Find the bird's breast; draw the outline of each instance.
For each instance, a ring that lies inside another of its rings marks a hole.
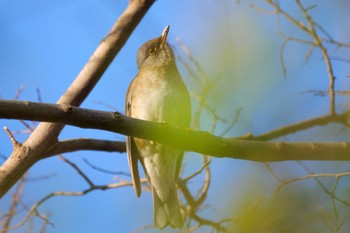
[[[132,85],[131,113],[131,117],[152,121],[164,121],[173,125],[181,125],[181,113],[183,108],[181,103],[184,99],[183,92],[179,86],[178,86],[168,78],[164,77],[160,74],[149,73],[145,75],[137,76]]]

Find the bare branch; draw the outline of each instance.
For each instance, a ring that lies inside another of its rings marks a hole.
[[[128,6],[113,26],[107,36],[101,42],[85,66],[57,103],[62,104],[70,104],[75,106],[79,106],[89,94],[114,58],[123,46],[134,29],[154,2],[154,0],[130,0]],[[31,166],[41,159],[42,154],[52,145],[56,143],[59,135],[64,126],[63,124],[41,123],[23,144],[25,148],[29,148],[29,150],[22,150],[14,151],[10,157],[5,162],[0,169],[0,197],[2,197],[20,178]]]
[[[282,188],[291,183],[302,181],[309,179],[318,179],[322,177],[334,177],[336,180],[340,178],[341,177],[350,176],[350,172],[345,172],[343,173],[337,173],[333,174],[331,173],[327,173],[311,174],[300,177],[293,178],[291,179],[285,180],[282,182],[281,183],[276,190],[275,195],[277,195]],[[337,200],[348,206],[350,206],[350,203],[340,199],[341,198],[335,197]],[[327,193],[333,196],[334,196],[331,192],[327,191]],[[334,188],[333,190],[335,190]]]
[[[117,176],[121,175],[131,177],[130,173],[124,172],[120,172],[107,170],[96,166],[94,165],[86,159],[83,159],[83,161],[93,169],[94,169],[101,172],[114,175],[119,175]]]
[[[101,151],[110,152],[117,152],[122,153],[126,151],[125,142],[114,141],[102,140],[94,139],[83,138],[79,139],[75,139],[60,141],[58,142],[47,151],[43,154],[43,159],[44,158],[55,155],[72,152],[83,150]]]
[[[311,93],[317,96],[324,96],[329,95],[329,91],[317,90],[305,90],[307,91],[303,91],[302,94],[307,93]],[[350,95],[350,91],[335,91],[333,92],[337,95],[341,95],[348,96]]]
[[[37,94],[38,102],[42,102],[42,100],[41,93],[39,88],[36,89]]]
[[[73,125],[78,127],[99,129],[154,141],[164,144],[173,146],[188,151],[192,151],[217,157],[225,157],[267,162],[272,161],[299,160],[349,160],[350,144],[345,142],[337,143],[314,143],[300,142],[296,143],[280,142],[269,142],[251,141],[218,137],[202,131],[195,131],[173,127],[165,123],[159,123],[130,118],[118,113],[91,110],[70,106],[17,101],[10,101],[0,100],[0,117],[9,118],[22,118],[40,121],[56,122],[69,125]],[[306,129],[318,125],[324,125],[333,122],[337,122],[347,125],[348,119],[350,114],[350,110],[342,114],[331,116],[326,116],[312,119],[278,129],[267,134],[254,137],[254,140],[267,140],[284,134]],[[0,167],[0,171],[5,168]],[[44,107],[45,111],[41,111]]]
[[[43,203],[52,198],[58,196],[82,196],[96,190],[102,190],[113,189],[117,188],[124,187],[132,186],[132,182],[128,182],[124,181],[124,182],[115,183],[104,185],[95,185],[88,188],[84,190],[76,192],[69,192],[61,191],[53,192],[49,194],[33,205],[27,213],[26,215],[21,222],[17,224],[6,229],[6,230],[10,230],[18,228],[24,225]],[[143,183],[147,182],[146,178],[140,180]]]
[[[12,143],[13,147],[15,150],[21,147],[21,144],[15,139],[13,135],[7,127],[5,125],[4,129],[5,131],[8,135]]]
[[[182,179],[183,182],[187,182],[191,179],[195,177],[201,173],[211,162],[210,160],[208,161],[201,166],[197,171],[190,175]]]
[[[190,221],[192,219],[199,223],[200,227],[201,226],[205,225],[210,226],[214,229],[220,232],[229,232],[226,228],[222,226],[223,221],[216,222],[200,217],[197,213],[197,209],[198,205],[196,205],[197,200],[191,195],[190,191],[187,186],[186,182],[182,180],[178,180],[177,184],[178,186],[181,190],[188,204],[187,207],[189,208],[185,209],[186,215],[190,217]]]
[[[26,179],[26,175],[24,175],[21,179],[19,183],[17,185],[14,193],[12,197],[11,203],[8,211],[6,215],[6,217],[4,221],[1,225],[3,230],[0,230],[0,233],[5,233],[9,226],[10,226],[11,222],[13,219],[17,209],[18,205],[19,204],[23,194]]]
[[[24,90],[26,86],[26,84],[25,84],[21,86],[17,91],[13,99],[16,100],[18,100],[21,94]]]
[[[304,16],[307,20],[309,24],[310,31],[309,32],[310,36],[312,36],[316,43],[318,47],[321,51],[326,64],[326,66],[329,78],[329,89],[328,87],[330,98],[330,113],[331,115],[335,114],[335,97],[334,88],[335,76],[334,74],[332,65],[331,60],[327,51],[322,42],[322,40],[318,35],[316,31],[314,22],[312,18],[302,4],[300,0],[296,0],[296,1]]]
[[[312,127],[326,125],[332,123],[338,123],[346,125],[344,126],[349,126],[348,117],[349,119],[350,110],[348,110],[341,114],[335,115],[327,115],[314,118],[306,120],[296,123],[278,128],[266,133],[255,136],[251,134],[247,134],[239,138],[242,139],[246,139],[260,141],[266,141],[278,138],[289,134],[308,129]]]
[[[241,107],[240,109],[236,110],[235,114],[232,119],[230,123],[226,128],[220,135],[220,136],[224,136],[225,135],[234,127],[238,120],[240,115],[241,110],[242,111]]]
[[[302,4],[300,0],[295,0],[299,8],[307,22],[309,26],[307,26],[302,22],[296,19],[289,14],[280,7],[279,4],[271,0],[264,0],[269,4],[275,9],[277,13],[277,18],[279,14],[283,16],[290,22],[309,35],[314,41],[312,44],[315,44],[315,47],[319,48],[325,61],[327,71],[329,79],[329,84],[328,88],[330,99],[330,115],[335,115],[335,98],[334,87],[335,77],[331,60],[326,48],[323,44],[324,39],[319,36],[316,30],[318,28],[328,37],[328,41],[332,41],[328,33],[319,25],[315,23],[308,11],[311,8],[305,8]],[[281,61],[284,73],[285,73],[285,66],[283,62],[283,50],[285,45],[289,40],[288,38],[284,43],[281,48]],[[304,41],[300,43],[305,43]]]
[[[95,185],[93,183],[90,179],[78,166],[66,158],[60,155],[58,155],[59,158],[71,166],[89,185],[91,187]]]

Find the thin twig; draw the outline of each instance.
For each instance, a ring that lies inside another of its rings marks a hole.
[[[95,185],[93,183],[90,179],[78,166],[66,158],[60,155],[58,155],[58,157],[73,168],[89,185],[91,187]]]
[[[84,157],[83,161],[89,166],[93,169],[107,174],[117,175],[121,175],[131,177],[130,173],[124,172],[120,172],[108,170],[98,167],[95,165],[94,165],[86,159]]]
[[[59,191],[53,192],[47,195],[39,201],[32,206],[25,216],[22,221],[15,225],[6,229],[9,231],[10,230],[16,229],[22,226],[29,220],[31,216],[38,208],[40,206],[48,200],[54,197],[59,196],[82,196],[96,190],[103,190],[112,189],[131,186],[133,185],[132,182],[118,182],[120,183],[115,183],[104,185],[94,185],[88,188],[81,191],[75,192],[71,192]],[[141,179],[142,184],[148,181],[145,179]]]

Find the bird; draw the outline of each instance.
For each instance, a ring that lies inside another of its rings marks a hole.
[[[129,86],[126,96],[125,112],[127,116],[139,119],[156,122],[162,122],[176,127],[189,128],[191,120],[191,107],[190,96],[186,86],[183,81],[177,68],[174,53],[171,47],[167,42],[167,38],[170,27],[168,24],[163,31],[160,37],[145,42],[139,49],[137,55],[137,64],[139,71]],[[176,187],[176,182],[178,178],[182,162],[184,151],[173,147],[155,142],[133,137],[126,137],[126,145],[128,157],[128,163],[130,168],[134,189],[138,198],[141,194],[140,176],[138,168],[139,160],[151,187],[153,197],[154,219],[154,225],[158,228],[164,228],[169,225],[174,228],[181,228],[184,222],[179,203]]]

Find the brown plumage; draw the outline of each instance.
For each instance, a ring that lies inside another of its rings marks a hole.
[[[173,52],[166,40],[169,29],[168,25],[160,37],[151,40],[143,44],[139,49],[137,57],[137,63],[139,72],[130,85],[126,97],[126,115],[131,117],[150,121],[161,122],[165,122],[171,125],[181,127],[190,127],[191,111],[190,100],[188,92],[177,69]],[[180,209],[175,185],[181,165],[183,155],[183,151],[166,145],[162,145],[158,143],[137,138],[127,137],[127,149],[129,165],[131,172],[135,191],[138,197],[141,193],[141,188],[138,167],[138,161],[140,161],[152,188],[154,203],[154,216],[155,226],[159,228],[163,228],[170,224],[173,227],[183,227],[183,219]]]

